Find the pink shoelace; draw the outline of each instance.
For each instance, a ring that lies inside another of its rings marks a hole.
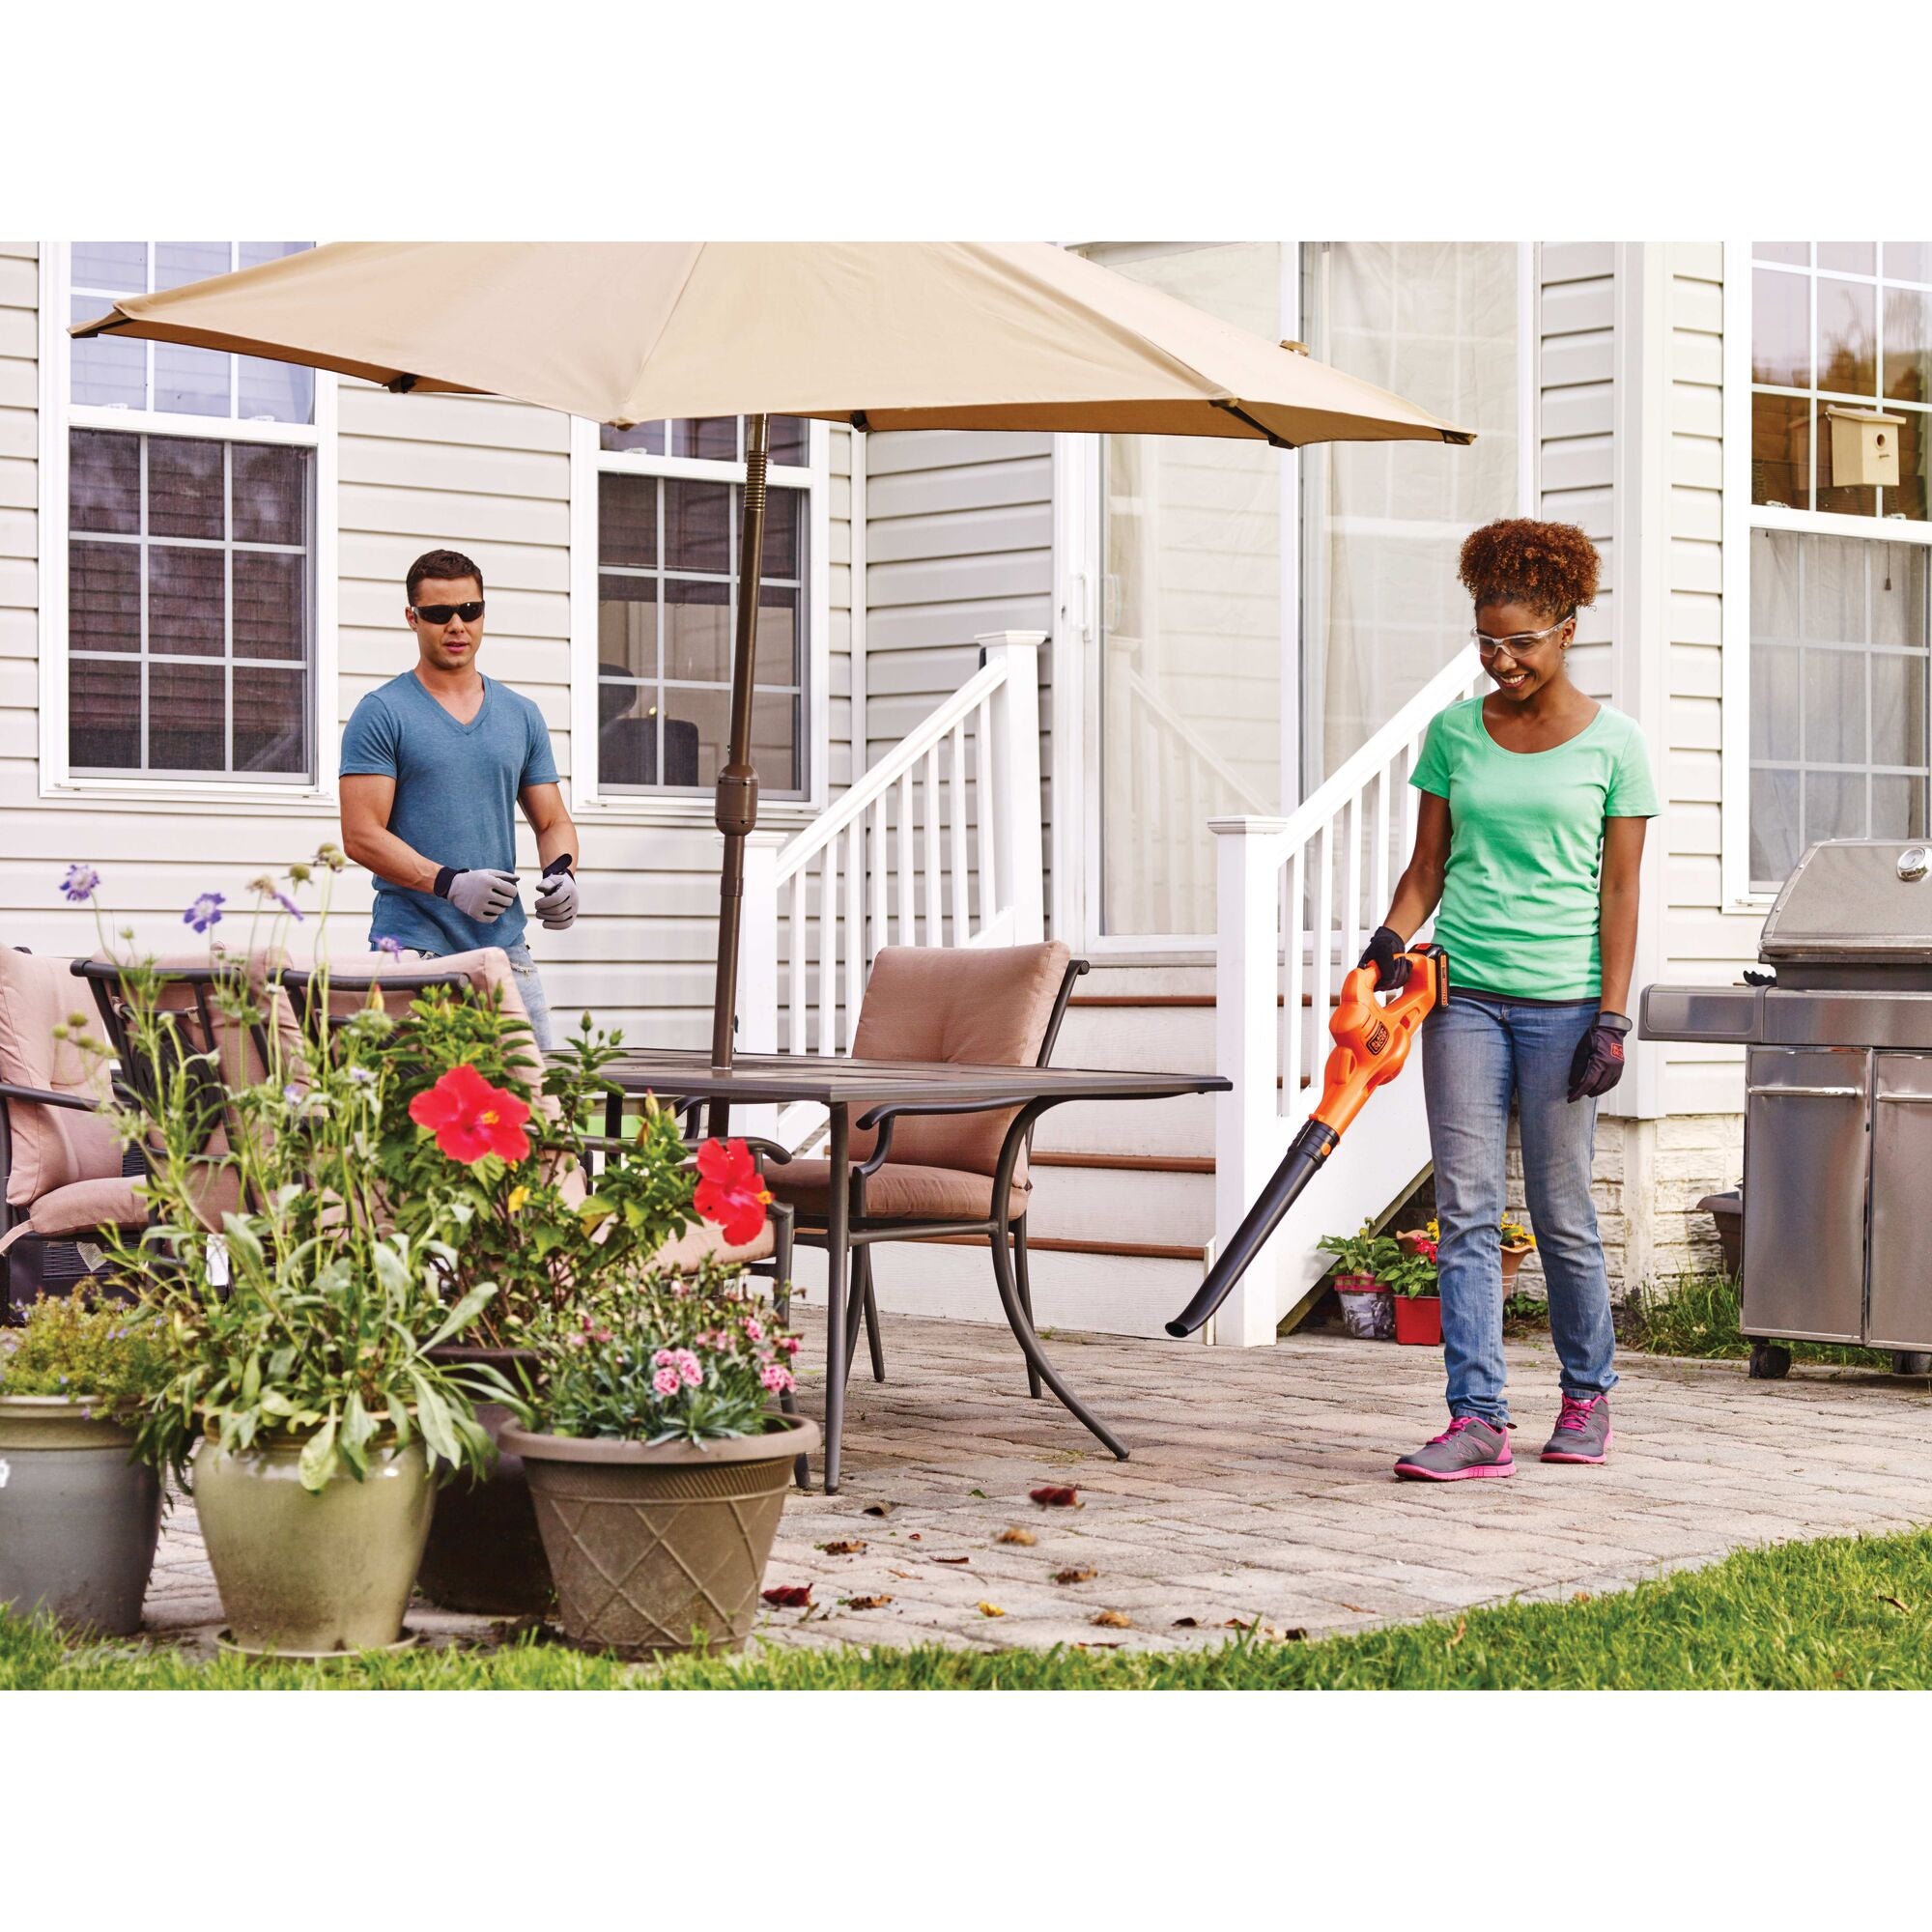
[[[1465,1415],[1461,1415],[1454,1418],[1443,1433],[1431,1440],[1431,1446],[1451,1440],[1472,1425],[1476,1418]]]
[[[1579,1399],[1565,1395],[1562,1399],[1560,1412],[1556,1427],[1560,1431],[1580,1433],[1586,1428],[1590,1414],[1600,1398]]]

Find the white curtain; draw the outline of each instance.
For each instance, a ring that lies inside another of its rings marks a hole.
[[[1519,251],[1513,242],[1310,243],[1302,263],[1305,328],[1313,355],[1479,434],[1472,446],[1404,442],[1324,445],[1304,453],[1302,745],[1304,796],[1384,724],[1459,649],[1471,623],[1468,600],[1456,581],[1456,556],[1470,528],[1519,510]]]

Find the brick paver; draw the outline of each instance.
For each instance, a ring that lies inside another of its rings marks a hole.
[[[766,1580],[812,1585],[813,1607],[765,1614],[759,1634],[781,1644],[934,1642],[988,1648],[1065,1642],[1171,1648],[1225,1640],[1232,1620],[1322,1634],[1449,1612],[1498,1600],[1595,1593],[1775,1540],[1909,1528],[1932,1520],[1932,1382],[1801,1367],[1783,1383],[1749,1382],[1742,1366],[1623,1357],[1611,1462],[1603,1468],[1545,1466],[1533,1460],[1556,1409],[1555,1362],[1547,1343],[1509,1346],[1520,1472],[1512,1481],[1433,1486],[1394,1482],[1392,1461],[1440,1427],[1441,1362],[1436,1352],[1309,1334],[1251,1352],[1063,1333],[1050,1346],[1065,1375],[1132,1445],[1132,1460],[1118,1463],[1050,1399],[1030,1403],[1011,1338],[990,1326],[888,1318],[888,1384],[872,1384],[862,1359],[850,1390],[842,1493],[792,1496]],[[152,1634],[209,1646],[220,1610],[188,1503],[171,1510],[147,1606]],[[409,1622],[432,1640],[488,1627],[417,1605]],[[1079,1509],[1042,1509],[1027,1493],[1042,1484],[1078,1486]],[[835,1541],[864,1543],[863,1553],[828,1554]],[[1031,1534],[1030,1545],[998,1542],[1009,1527]],[[1087,1580],[1055,1583],[1064,1570],[1093,1570]],[[1095,1625],[1101,1611],[1121,1612],[1125,1626]]]

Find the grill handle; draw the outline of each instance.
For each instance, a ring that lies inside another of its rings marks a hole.
[[[1881,1103],[1893,1104],[1918,1104],[1932,1105],[1932,1093],[1882,1093],[1877,1097]]]
[[[1863,1098],[1864,1090],[1857,1087],[1832,1087],[1757,1085],[1747,1087],[1747,1096],[1835,1097]],[[1932,1095],[1918,1096],[1888,1096],[1881,1097],[1915,1097],[1932,1101]]]

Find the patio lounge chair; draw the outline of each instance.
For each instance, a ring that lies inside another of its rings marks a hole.
[[[992,1198],[1003,1147],[1017,1111],[955,1113],[878,1109],[875,1127],[852,1131],[850,1228],[853,1242],[845,1371],[849,1375],[862,1317],[867,1332],[875,1380],[886,1378],[869,1251],[880,1240],[916,1238],[934,1227],[987,1238],[1003,1307],[1019,1334],[1018,1316],[1032,1325],[1026,1222],[1032,1188],[1022,1147],[1004,1201]],[[1060,942],[1003,949],[883,948],[873,963],[852,1042],[854,1058],[910,1062],[1044,1066],[1048,1065],[1074,984],[1090,968]],[[798,1239],[822,1246],[826,1236],[831,1164],[823,1159],[793,1159],[767,1172],[767,1185],[798,1214]],[[1038,1371],[1028,1360],[1029,1392],[1037,1399],[1042,1390]]]
[[[146,1171],[139,1149],[125,1150],[98,1110],[109,1088],[105,1068],[71,1041],[57,1039],[54,1033],[77,1005],[68,961],[0,947],[0,1256],[4,1256],[5,1285],[0,1319],[14,1320],[41,1293],[67,1293],[103,1265],[89,1237],[104,1224],[137,1230],[147,1219],[145,1207],[129,1184]]]

